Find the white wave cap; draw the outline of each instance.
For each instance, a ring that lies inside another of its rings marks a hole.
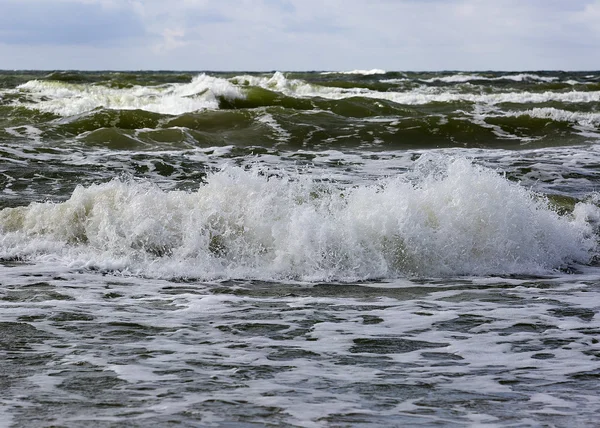
[[[560,216],[532,193],[489,170],[475,166],[465,159],[441,159],[424,157],[410,174],[344,190],[314,182],[307,177],[269,178],[261,171],[229,167],[210,176],[207,183],[194,192],[164,191],[148,183],[115,181],[76,189],[68,201],[61,203],[39,203],[0,211],[0,256],[59,261],[73,267],[93,267],[155,277],[192,277],[207,280],[223,278],[250,278],[266,280],[349,281],[406,276],[439,276],[529,273],[546,273],[573,263],[587,263],[595,250],[595,236],[588,220],[600,217],[594,204],[578,204],[573,216]]]
[[[335,71],[323,72],[320,74],[325,75],[339,74],[348,75],[364,75],[366,76],[371,75],[386,74],[387,72],[386,70],[380,69],[373,69],[367,70],[355,69],[357,70],[345,71]]]
[[[311,84],[299,79],[288,79],[283,72],[276,72],[270,77],[257,76],[247,75],[239,76],[229,79],[234,83],[241,85],[257,86],[271,91],[275,91],[291,97],[307,98],[316,97],[320,97],[332,99],[341,99],[353,96],[362,95],[368,93],[368,90],[361,88],[352,88],[346,89],[316,85]]]
[[[405,105],[422,105],[434,102],[454,102],[463,101],[493,105],[503,103],[541,103],[553,101],[558,101],[567,103],[590,102],[600,102],[600,91],[540,92],[511,92],[486,94],[453,92],[424,87],[414,89],[410,91],[389,91],[383,92],[360,88],[344,88],[332,87],[310,84],[300,79],[288,79],[282,72],[275,72],[272,77],[252,76],[248,75],[235,77],[229,80],[234,84],[257,86],[292,97],[304,98],[319,97],[336,100],[358,97],[386,100]]]
[[[447,76],[428,78],[430,79],[419,79],[422,81],[428,83],[438,82],[453,83],[463,83],[475,80],[488,81],[510,80],[518,82],[522,82],[528,80],[549,83],[558,80],[559,78],[555,76],[540,76],[535,74],[525,73],[518,74],[506,75],[495,77],[488,77],[477,74],[459,74]]]
[[[130,110],[137,109],[164,114],[178,115],[183,113],[207,109],[217,109],[219,105],[217,97],[222,96],[229,99],[245,97],[242,90],[225,79],[209,76],[202,73],[187,84],[172,84],[156,86],[135,86],[131,88],[114,88],[98,85],[63,83],[65,82],[33,80],[18,86],[18,90],[28,93],[33,99],[33,103],[21,103],[23,106],[62,116],[71,116],[85,113],[100,108]]]
[[[186,84],[171,84],[156,86],[137,86],[130,88],[114,88],[98,85],[73,84],[61,82],[33,80],[19,86],[18,90],[27,94],[31,98],[30,102],[21,101],[14,103],[22,106],[67,117],[86,113],[98,108],[117,109],[139,109],[158,113],[175,115],[207,109],[218,109],[220,96],[228,99],[245,98],[247,86],[257,86],[292,97],[303,98],[319,97],[336,100],[358,97],[386,100],[405,105],[420,105],[436,102],[449,102],[464,101],[492,105],[502,103],[541,103],[555,101],[567,103],[590,102],[600,102],[600,91],[540,92],[514,92],[483,94],[442,91],[435,88],[420,87],[407,91],[391,91],[381,92],[358,87],[354,88],[342,88],[317,85],[298,79],[288,79],[282,72],[276,72],[271,76],[242,75],[227,79],[201,74]],[[474,75],[447,76],[448,79],[463,79],[475,77]],[[529,75],[517,75],[512,78],[522,78]]]
[[[567,103],[577,103],[600,102],[600,91],[573,91],[561,93],[548,91],[539,93],[531,92],[513,92],[489,94],[466,94],[448,92],[440,93],[429,93],[419,89],[409,92],[371,92],[360,95],[367,97],[378,99],[385,99],[402,104],[415,105],[419,105],[434,102],[442,102],[465,101],[492,105],[504,103],[542,103],[556,101]]]
[[[593,128],[600,126],[600,113],[588,112],[574,112],[562,109],[558,109],[553,107],[546,107],[544,108],[536,108],[518,112],[508,112],[507,116],[517,117],[520,116],[529,116],[534,118],[549,119],[563,122],[576,123],[582,126]]]

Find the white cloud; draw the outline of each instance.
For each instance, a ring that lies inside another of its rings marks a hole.
[[[600,36],[600,0],[596,0],[587,4],[586,4],[584,8],[573,12],[570,17],[573,23],[586,27],[590,32],[595,34],[597,37]]]
[[[165,28],[162,33],[163,41],[155,46],[155,51],[158,53],[169,51],[174,49],[186,46],[190,42],[185,41],[185,30],[181,28]]]

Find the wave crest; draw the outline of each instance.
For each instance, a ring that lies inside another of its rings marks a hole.
[[[183,276],[203,279],[236,278],[352,281],[410,276],[440,276],[530,273],[546,273],[573,263],[588,263],[596,248],[592,226],[585,220],[598,215],[598,210],[593,204],[580,204],[573,215],[561,216],[551,210],[545,200],[491,171],[474,165],[464,159],[423,157],[411,173],[369,185],[343,189],[315,182],[304,176],[275,178],[258,169],[227,168],[210,176],[207,183],[194,192],[164,191],[148,183],[119,181],[77,188],[68,201],[61,203],[39,203],[0,211],[0,253],[3,257],[50,258],[78,267],[92,266],[143,275],[163,277]]]
[[[76,84],[59,81],[53,81],[33,80],[19,86],[19,90],[27,93],[34,103],[21,104],[27,107],[61,116],[72,116],[82,114],[99,108],[129,110],[134,110],[138,109],[161,114],[178,115],[183,113],[208,109],[219,109],[219,96],[231,99],[244,97],[243,90],[225,79],[202,74],[185,84],[169,84],[154,86],[136,86],[129,88],[114,88],[100,85]]]

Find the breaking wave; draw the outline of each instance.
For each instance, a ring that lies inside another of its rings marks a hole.
[[[72,116],[88,112],[100,108],[123,110],[143,110],[157,113],[175,115],[199,110],[212,109],[218,109],[219,105],[218,97],[233,98],[244,96],[242,90],[225,79],[201,74],[186,84],[172,84],[153,86],[135,86],[131,88],[114,88],[100,85],[76,84],[60,81],[52,81],[34,80],[18,86],[19,90],[30,95],[32,103],[21,103],[23,106],[62,116]]]
[[[249,278],[265,280],[344,281],[392,278],[402,276],[447,276],[527,273],[532,274],[547,273],[574,263],[588,263],[596,248],[592,222],[598,220],[600,214],[594,204],[578,203],[571,214],[561,216],[551,209],[546,200],[490,170],[474,165],[467,159],[423,156],[410,173],[367,185],[343,188],[316,182],[304,176],[274,176],[265,170],[228,167],[209,176],[206,184],[191,192],[162,190],[146,182],[114,180],[107,183],[77,188],[66,202],[58,203],[38,203],[0,211],[0,253],[1,257],[57,261],[75,268],[95,268],[151,277],[191,277],[206,280],[225,278]]]

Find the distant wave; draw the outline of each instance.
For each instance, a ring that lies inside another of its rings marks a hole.
[[[600,102],[600,91],[542,92],[505,92],[485,94],[477,93],[465,93],[450,91],[434,91],[430,88],[424,87],[413,89],[409,91],[375,91],[359,87],[351,88],[345,88],[331,87],[311,84],[299,79],[288,79],[283,73],[277,72],[272,77],[250,76],[239,76],[231,80],[241,85],[259,86],[270,90],[277,91],[289,96],[306,98],[315,97],[321,97],[331,99],[343,99],[353,97],[360,97],[387,100],[400,104],[413,105],[427,104],[433,102],[447,102],[464,101],[489,104],[509,103],[539,103],[551,101],[572,102]]]
[[[600,126],[600,113],[588,112],[576,112],[550,107],[545,108],[536,108],[518,112],[508,112],[506,116],[518,117],[521,116],[529,116],[535,118],[550,119],[554,121],[576,123],[583,126],[590,127],[596,127]]]
[[[357,70],[345,71],[335,71],[323,72],[320,74],[325,75],[337,74],[350,75],[354,74],[357,75],[371,75],[384,74],[388,73],[384,70],[380,69],[362,70],[358,69]]]
[[[558,80],[558,77],[550,76],[549,77],[526,73],[520,73],[522,74],[510,75],[505,75],[497,77],[488,77],[476,74],[459,74],[447,76],[428,78],[430,79],[418,79],[424,82],[431,83],[435,82],[456,83],[461,83],[476,80],[492,81],[509,80],[520,82],[530,80],[544,82],[550,82]]]
[[[594,87],[568,91],[556,90],[536,91],[534,87],[527,90],[509,87],[488,92],[476,91],[466,91],[453,87],[433,87],[422,84],[411,85],[406,89],[386,86],[385,82],[400,83],[404,78],[381,81],[370,85],[342,86],[330,86],[325,82],[291,78],[280,72],[269,75],[242,75],[230,77],[215,77],[203,74],[197,76],[187,83],[172,83],[150,86],[113,87],[94,83],[77,83],[49,80],[33,80],[20,85],[10,95],[14,100],[9,105],[50,113],[65,117],[81,115],[100,109],[121,110],[139,110],[168,115],[176,115],[205,110],[267,107],[271,105],[282,105],[282,99],[277,93],[298,100],[314,99],[313,109],[324,100],[334,101],[355,99],[388,101],[400,105],[422,105],[434,103],[448,103],[465,102],[486,105],[495,105],[504,103],[527,104],[538,104],[550,102],[571,103],[585,103],[600,102],[600,92]],[[474,78],[491,80],[510,79],[514,81],[532,79],[534,75],[523,74],[500,77],[486,77],[471,74],[431,78],[426,80],[463,81]],[[287,106],[299,106],[303,104],[287,100]],[[543,80],[556,79],[556,77],[538,77]],[[245,104],[236,100],[246,100]]]

